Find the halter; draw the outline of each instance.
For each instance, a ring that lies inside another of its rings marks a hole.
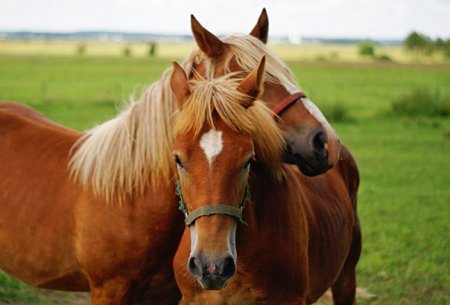
[[[176,181],[176,192],[180,199],[178,209],[182,211],[185,216],[185,223],[188,227],[194,223],[196,219],[204,216],[217,215],[227,215],[235,219],[241,223],[246,224],[242,217],[243,210],[246,204],[250,199],[250,192],[247,183],[243,199],[239,208],[228,205],[222,204],[212,204],[203,206],[193,211],[189,212],[183,199],[180,181]]]
[[[291,106],[300,99],[303,98],[307,97],[306,96],[303,92],[298,92],[291,95],[290,95],[278,104],[272,109],[272,112],[277,115],[281,115],[280,114]]]

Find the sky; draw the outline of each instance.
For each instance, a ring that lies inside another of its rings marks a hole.
[[[63,32],[97,30],[173,34],[190,34],[190,13],[194,15],[207,29],[216,34],[247,33],[254,25],[261,11],[265,7],[269,15],[270,35],[309,36],[327,38],[360,38],[383,39],[402,39],[414,30],[434,38],[439,37],[446,39],[450,37],[450,0],[266,0],[100,0],[0,0],[0,31],[40,31]]]

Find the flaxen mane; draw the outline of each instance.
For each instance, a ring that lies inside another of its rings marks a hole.
[[[126,109],[115,118],[87,131],[74,147],[70,163],[71,175],[85,187],[91,189],[93,193],[109,202],[122,202],[129,196],[142,194],[148,186],[156,188],[160,185],[169,183],[174,173],[174,167],[171,154],[173,138],[172,129],[172,115],[176,109],[174,97],[171,91],[169,83],[170,69],[164,73],[161,79],[150,86],[138,101],[132,101]],[[232,35],[223,40],[230,46],[239,64],[248,72],[256,67],[262,54],[266,54],[266,81],[283,84],[290,92],[298,90],[294,79],[288,68],[261,42],[252,36],[244,35]],[[203,59],[201,53],[194,51],[183,64],[185,71],[190,71],[192,61]],[[253,108],[267,116],[268,110],[259,110],[263,107],[258,101]],[[268,152],[261,140],[259,144],[261,157]],[[271,160],[275,156],[270,154],[263,159]],[[248,122],[241,126],[249,127]],[[233,76],[229,74],[227,81]],[[213,66],[211,62],[207,65]]]
[[[70,167],[72,176],[95,194],[105,199],[108,203],[117,202],[121,203],[129,196],[142,194],[148,186],[155,188],[162,184],[167,184],[172,177],[174,168],[171,153],[173,140],[171,119],[176,107],[174,97],[170,87],[169,81],[171,69],[165,71],[161,79],[150,85],[138,101],[132,101],[126,109],[116,117],[86,132],[73,148],[73,155],[70,161]],[[190,69],[190,59],[184,65],[186,69]]]

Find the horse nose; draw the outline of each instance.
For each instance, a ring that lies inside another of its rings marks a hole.
[[[188,265],[189,272],[195,277],[200,277],[206,275],[206,276],[210,275],[219,276],[227,279],[234,275],[236,268],[236,264],[234,258],[230,256],[225,257],[227,258],[216,260],[203,260],[196,256],[192,256],[189,260]]]
[[[320,130],[319,130],[312,135],[312,145],[314,154],[318,161],[321,162],[326,161],[328,157],[328,152],[325,146],[326,143],[328,142],[327,137],[324,131]]]
[[[234,258],[230,256],[228,256],[223,260],[221,268],[222,273],[221,275],[226,278],[228,279],[234,275],[236,271],[236,264]]]
[[[188,269],[191,274],[192,275],[196,278],[200,278],[201,277],[203,272],[202,269],[203,269],[202,265],[200,261],[197,257],[190,257],[189,260],[188,265]]]
[[[235,274],[236,270],[236,264],[235,260],[232,256],[228,256],[222,259],[207,259],[195,256],[190,256],[188,263],[188,269],[192,276],[194,276],[200,283],[204,289],[222,289],[225,285],[228,279],[229,279]]]

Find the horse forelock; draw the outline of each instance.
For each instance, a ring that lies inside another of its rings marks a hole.
[[[191,132],[195,135],[199,135],[202,129],[206,127],[214,129],[214,121],[216,115],[233,131],[251,134],[254,143],[256,156],[259,161],[267,165],[277,177],[281,177],[281,157],[284,145],[284,141],[282,137],[281,132],[273,118],[271,110],[266,107],[261,101],[257,100],[248,108],[241,106],[253,100],[254,98],[240,92],[237,88],[242,79],[236,77],[235,72],[224,76],[208,80],[200,79],[190,81],[191,94],[185,103],[177,112],[174,117],[174,126],[173,133],[175,136],[181,134]]]

